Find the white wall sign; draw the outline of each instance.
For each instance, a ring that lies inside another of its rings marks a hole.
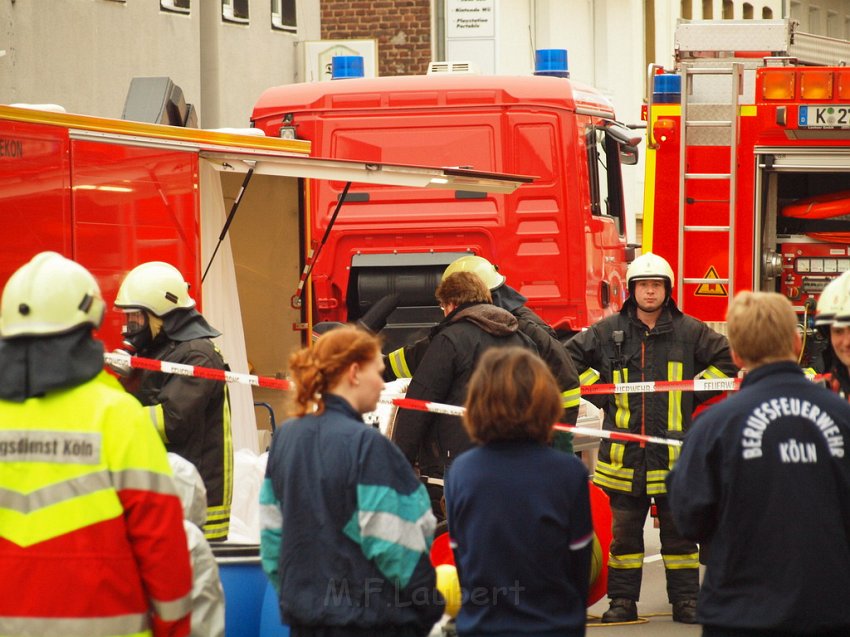
[[[478,37],[491,38],[495,36],[495,0],[447,0],[446,7],[446,17],[447,29],[446,34],[448,38],[473,38]]]
[[[309,41],[304,42],[304,82],[331,80],[331,63],[333,56],[363,56],[364,76],[368,78],[377,76],[377,41],[373,39],[366,39],[362,40],[331,40]]]

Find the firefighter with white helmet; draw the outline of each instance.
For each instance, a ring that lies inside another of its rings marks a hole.
[[[0,558],[5,576],[0,579],[0,635],[187,635],[190,627],[191,570],[182,521],[182,508],[170,478],[171,473],[163,446],[148,422],[144,409],[103,370],[103,344],[91,332],[101,324],[105,306],[96,280],[84,267],[54,252],[42,252],[16,271],[7,282],[0,303],[0,519]]]
[[[832,324],[836,316],[846,303],[850,289],[850,270],[832,280],[823,289],[817,302],[815,320],[815,326],[827,326]]]
[[[832,280],[824,289],[818,301],[815,322],[818,329],[828,340],[828,344],[823,354],[826,371],[831,374],[825,385],[850,402],[850,272],[846,272]]]
[[[627,281],[630,294],[620,312],[603,319],[571,339],[566,347],[581,375],[582,384],[689,380],[700,374],[706,378],[723,378],[736,374],[726,338],[696,319],[681,313],[672,297],[675,276],[668,262],[658,255],[647,253],[637,257],[627,270]],[[679,536],[672,519],[666,495],[665,478],[676,459],[665,446],[602,440],[593,481],[609,495],[614,521],[608,576],[609,610],[603,614],[602,622],[636,621],[644,554],[643,525],[653,500],[657,507],[669,600],[673,605],[673,621],[694,624],[699,580],[697,545]],[[678,391],[640,394],[602,395],[597,404],[605,409],[605,429],[682,439],[690,426],[695,402],[706,397],[699,394]]]
[[[122,382],[146,406],[150,407],[150,416],[167,449],[182,456],[194,464],[202,476],[207,490],[208,506],[205,535],[209,541],[225,540],[228,534],[232,493],[233,452],[228,389],[225,382],[135,369],[133,374]],[[123,331],[125,345],[141,357],[222,370],[229,369],[212,339],[220,335],[197,310],[187,283],[179,270],[170,264],[156,261],[141,264],[128,273],[118,291],[115,306],[124,312],[125,319]]]

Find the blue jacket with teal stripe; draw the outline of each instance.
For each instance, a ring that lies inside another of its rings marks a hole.
[[[264,569],[279,592],[283,621],[294,626],[345,626],[369,630],[372,635],[426,635],[442,614],[445,601],[435,589],[435,573],[428,557],[435,524],[428,495],[398,448],[376,430],[366,426],[349,403],[336,395],[325,395],[325,412],[286,421],[274,435],[261,496],[261,554]]]

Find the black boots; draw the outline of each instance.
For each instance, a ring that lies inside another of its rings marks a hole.
[[[675,622],[690,624],[696,624],[696,606],[697,604],[695,599],[685,599],[673,603],[672,617]]]
[[[615,598],[610,601],[610,607],[601,617],[601,623],[617,623],[632,622],[638,620],[637,606],[634,600],[623,598]],[[673,621],[686,624],[696,624],[696,608],[697,604],[695,599],[678,600],[672,604],[672,615]]]
[[[636,602],[634,600],[623,598],[615,598],[610,601],[610,608],[601,616],[601,623],[615,623],[636,621],[638,618]]]

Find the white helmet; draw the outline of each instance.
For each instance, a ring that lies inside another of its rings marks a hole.
[[[103,319],[105,306],[97,281],[83,266],[55,252],[42,252],[17,270],[9,279],[4,289],[0,303],[0,334],[3,338],[56,335],[68,332],[85,325],[97,328]]]
[[[189,286],[178,269],[168,263],[155,261],[141,264],[128,273],[121,285],[114,306],[121,308],[141,308],[150,312],[156,316],[162,317],[177,309],[187,309],[195,307],[195,302],[188,293]]]
[[[500,286],[505,282],[506,277],[500,274],[495,266],[486,259],[482,257],[474,255],[467,255],[457,259],[447,266],[442,275],[443,279],[454,273],[465,271],[478,275],[484,282],[490,290],[494,290]]]
[[[840,313],[848,299],[850,290],[850,271],[847,271],[838,277],[832,280],[822,291],[817,303],[815,322],[815,326],[827,326],[832,324],[837,319],[836,315]]]
[[[666,280],[668,286],[668,294],[674,285],[674,274],[672,268],[664,258],[649,252],[639,256],[630,263],[627,269],[626,278],[628,287],[631,293],[633,293],[633,289],[632,282],[644,279],[653,279]]]

